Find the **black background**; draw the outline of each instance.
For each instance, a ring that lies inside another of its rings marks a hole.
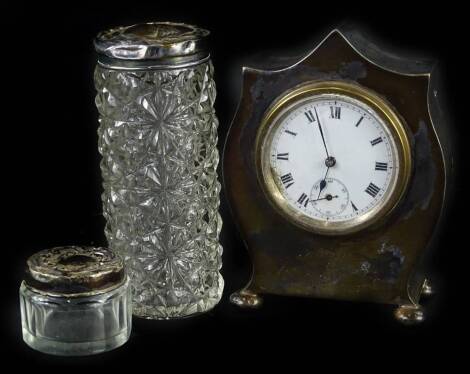
[[[346,6],[336,2],[273,2],[260,5],[229,2],[216,5],[194,1],[192,7],[177,1],[153,2],[145,5],[132,2],[125,4],[105,2],[87,6],[62,5],[35,7],[19,4],[5,7],[0,15],[2,24],[0,86],[3,93],[1,102],[3,211],[2,238],[2,302],[1,339],[5,344],[1,352],[2,362],[13,360],[17,364],[101,364],[123,366],[138,362],[153,362],[153,368],[190,366],[196,369],[227,369],[240,365],[249,369],[252,362],[282,364],[306,363],[310,371],[325,363],[333,368],[342,363],[367,369],[400,368],[411,357],[418,365],[435,364],[453,353],[447,365],[455,365],[465,345],[456,343],[467,331],[466,287],[464,279],[468,246],[464,211],[468,208],[464,182],[465,158],[457,152],[459,143],[463,147],[468,136],[468,81],[466,25],[462,17],[465,11],[445,4],[438,9],[380,2],[371,7],[362,2]],[[433,258],[433,278],[438,294],[424,303],[429,313],[427,321],[419,327],[403,327],[393,320],[391,306],[323,300],[265,297],[265,306],[259,311],[241,311],[228,303],[229,294],[244,285],[249,275],[247,255],[235,229],[223,195],[221,210],[224,222],[221,240],[224,247],[223,273],[227,285],[220,305],[206,315],[178,321],[162,322],[135,320],[131,340],[119,349],[99,356],[80,358],[63,358],[44,355],[28,348],[21,340],[18,291],[26,258],[37,250],[67,244],[104,244],[103,221],[101,214],[99,160],[97,149],[97,113],[94,106],[93,70],[96,59],[91,41],[98,31],[114,26],[153,20],[171,20],[197,24],[212,31],[211,46],[218,92],[216,108],[220,122],[219,147],[221,151],[238,99],[241,66],[254,54],[267,51],[264,55],[293,55],[311,48],[332,28],[344,21],[354,21],[393,48],[404,49],[415,55],[438,58],[445,83],[450,119],[458,136],[453,150],[458,171],[454,192],[457,203],[449,207],[451,213],[443,225],[437,254]],[[373,363],[371,358],[384,357],[382,363]],[[217,357],[225,358],[220,366]]]

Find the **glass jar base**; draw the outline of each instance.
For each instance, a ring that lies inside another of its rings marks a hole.
[[[183,304],[176,307],[160,307],[134,306],[133,311],[133,316],[146,319],[162,320],[177,319],[188,318],[196,316],[207,312],[213,309],[218,302],[218,299],[216,301],[209,303],[203,301],[198,303],[190,304]],[[200,303],[204,303],[204,307],[201,307]]]
[[[43,294],[31,289],[23,282],[20,288],[20,300],[23,340],[32,348],[47,354],[70,356],[92,355],[113,349],[125,343],[130,335],[132,326],[129,279],[125,283],[110,291],[101,294],[72,297]]]
[[[127,342],[131,330],[123,331],[119,334],[104,340],[85,342],[68,342],[58,341],[33,335],[32,333],[25,328],[22,329],[24,343],[34,349],[41,352],[54,355],[67,356],[81,356],[97,354],[117,348]]]

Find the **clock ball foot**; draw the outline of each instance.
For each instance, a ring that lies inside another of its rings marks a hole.
[[[251,291],[245,289],[234,293],[230,297],[230,302],[233,304],[238,306],[242,308],[249,308],[254,309],[259,308],[262,304],[263,300],[260,296],[256,294]]]
[[[420,305],[406,304],[407,305],[402,305],[397,308],[394,313],[395,318],[402,323],[406,325],[411,325],[418,324],[424,321],[425,317],[423,309]]]
[[[422,295],[425,296],[432,296],[434,293],[434,291],[428,279],[425,279],[425,280],[422,287]]]

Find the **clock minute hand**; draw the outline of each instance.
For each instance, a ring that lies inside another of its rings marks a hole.
[[[313,199],[315,200],[310,200],[310,202],[313,202],[323,200],[327,200],[329,201],[333,199],[334,198],[338,198],[338,195],[333,195],[335,196],[329,195],[326,196],[321,198]]]
[[[327,168],[324,178],[321,180],[320,185],[319,191],[317,199],[319,198],[322,191],[326,186],[326,178],[328,174],[330,167],[335,166],[336,162],[335,158],[330,156],[328,151],[321,124],[316,107],[314,107],[314,109],[317,121],[318,126],[322,139],[325,150],[327,157],[325,161],[325,166],[326,164]]]
[[[327,158],[329,158],[329,155],[327,147],[324,136],[321,124],[319,120],[319,117],[316,109],[314,106],[314,109],[317,121],[318,126],[322,139],[324,147],[326,152]]]

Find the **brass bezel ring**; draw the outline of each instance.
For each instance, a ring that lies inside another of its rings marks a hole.
[[[275,209],[290,222],[302,228],[312,232],[329,235],[343,235],[359,231],[384,219],[397,205],[401,199],[409,182],[412,166],[411,148],[408,135],[403,121],[389,103],[373,91],[358,84],[344,81],[311,81],[296,87],[286,92],[275,100],[264,114],[257,133],[255,155],[256,168],[258,180],[265,194]],[[322,94],[332,94],[341,95],[351,99],[360,101],[369,107],[374,115],[378,116],[385,124],[393,139],[397,154],[399,167],[395,175],[394,186],[384,197],[383,202],[357,218],[344,221],[324,221],[310,217],[293,208],[282,195],[277,179],[273,174],[270,162],[270,148],[275,130],[280,124],[283,114],[297,103],[308,100]]]

